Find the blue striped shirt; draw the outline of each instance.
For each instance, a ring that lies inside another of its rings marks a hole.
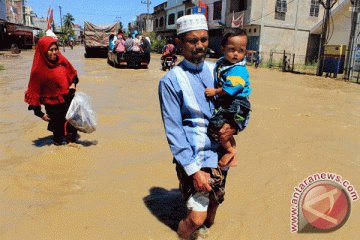
[[[168,142],[172,153],[176,161],[182,165],[188,175],[192,175],[203,167],[207,167],[216,168],[218,163],[218,155],[217,150],[220,145],[210,139],[207,133],[207,127],[214,109],[213,99],[205,97],[205,88],[215,88],[215,83],[213,74],[214,70],[214,64],[207,62],[196,65],[184,59],[180,64],[175,67],[160,80],[159,87],[159,95],[162,117]]]

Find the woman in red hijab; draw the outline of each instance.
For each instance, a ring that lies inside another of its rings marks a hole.
[[[70,124],[66,121],[65,117],[70,104],[76,90],[76,85],[79,81],[77,76],[77,72],[70,63],[59,51],[57,40],[57,38],[48,36],[44,36],[39,41],[35,52],[28,89],[25,93],[25,102],[29,104],[29,110],[34,110],[34,114],[39,117],[48,122],[48,130],[53,132],[54,142],[55,145],[62,145],[63,141],[63,136],[65,136],[67,143],[76,142],[77,130]],[[44,114],[41,110],[41,105],[45,106],[46,113]]]

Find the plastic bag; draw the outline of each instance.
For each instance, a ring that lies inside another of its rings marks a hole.
[[[71,103],[67,113],[66,116],[67,121],[73,126],[80,131],[86,133],[91,133],[96,130],[97,123],[97,119],[96,114],[91,108],[91,104],[89,96],[82,92],[76,92],[74,97]]]

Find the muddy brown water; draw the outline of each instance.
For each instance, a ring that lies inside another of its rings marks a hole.
[[[77,89],[91,96],[94,111],[98,114],[98,129],[92,134],[81,133],[77,147],[53,146],[51,134],[46,129],[46,123],[32,114],[23,101],[29,78],[34,51],[29,50],[15,56],[7,52],[0,56],[0,64],[6,69],[0,72],[0,108],[1,114],[0,135],[0,239],[177,239],[174,230],[179,219],[185,216],[186,210],[181,201],[174,167],[161,120],[157,91],[159,79],[165,74],[160,67],[160,55],[152,54],[149,69],[119,69],[109,66],[104,58],[84,58],[84,49],[80,46],[62,52],[78,71],[80,82]],[[231,170],[227,184],[226,200],[219,209],[216,224],[212,227],[210,239],[359,239],[360,211],[358,200],[353,202],[349,219],[343,227],[334,232],[326,234],[304,234],[290,233],[290,214],[291,200],[295,187],[310,175],[322,172],[336,173],[349,181],[355,189],[360,190],[360,160],[359,156],[360,130],[359,120],[360,112],[360,85],[333,79],[304,75],[297,75],[274,70],[249,68],[252,91],[250,100],[253,108],[248,129],[236,136],[239,165]]]

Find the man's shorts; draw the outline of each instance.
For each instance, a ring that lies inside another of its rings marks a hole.
[[[205,193],[197,192],[193,184],[193,178],[190,176],[188,176],[182,166],[175,160],[176,166],[177,175],[179,180],[179,187],[182,194],[183,199],[186,203],[187,207],[189,210],[202,212],[207,211],[210,201],[217,201],[220,205],[224,200],[225,190],[225,186],[227,171],[221,170],[224,177],[224,179],[220,185],[213,187],[213,191],[209,193]],[[201,170],[209,173],[212,178],[214,177],[211,168],[202,168]],[[220,192],[221,194],[217,194],[215,197],[215,194]]]

